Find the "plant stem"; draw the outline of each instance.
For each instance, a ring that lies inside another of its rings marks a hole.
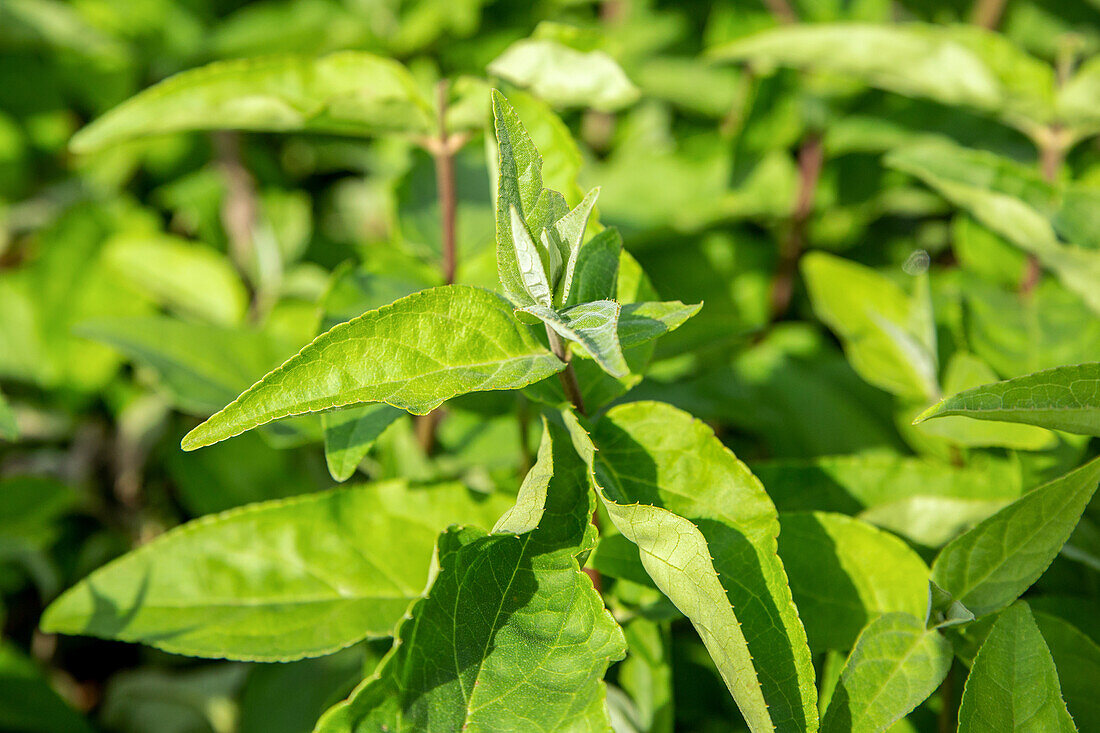
[[[222,172],[226,187],[226,191],[221,208],[221,221],[227,235],[231,260],[246,282],[252,286],[252,295],[249,315],[253,322],[259,320],[262,314],[261,302],[267,298],[261,291],[263,283],[253,274],[251,266],[255,255],[254,233],[259,215],[258,197],[254,180],[242,161],[240,133],[229,130],[219,130],[211,133],[218,166]]]
[[[787,0],[764,0],[764,4],[774,19],[783,24],[792,24],[798,22],[798,17],[793,8]]]
[[[566,363],[566,368],[558,373],[559,378],[566,396],[577,412],[583,416],[587,415],[578,381],[571,362],[571,355],[558,334],[551,327],[545,326],[551,350],[557,358]]]
[[[823,163],[823,148],[821,134],[812,132],[804,139],[798,154],[799,187],[789,223],[788,231],[780,249],[780,258],[772,285],[771,296],[771,309],[772,321],[780,318],[788,309],[793,291],[793,284],[798,262],[804,248],[806,224],[812,212],[816,188]]]
[[[955,669],[953,663],[940,686],[940,696],[941,708],[939,712],[937,729],[939,733],[953,733],[957,717],[954,688]]]
[[[1006,4],[1006,0],[976,0],[972,8],[971,15],[971,22],[975,25],[990,30],[994,30],[999,25],[1004,8]]]
[[[444,282],[453,285],[456,269],[456,198],[454,164],[454,151],[449,144],[450,140],[445,125],[445,115],[447,106],[448,84],[447,80],[441,80],[437,86],[437,96],[439,123],[437,145],[431,150],[435,165],[436,181],[441,217],[442,271]]]
[[[456,236],[456,195],[454,155],[466,141],[465,135],[448,135],[446,127],[446,116],[449,85],[445,79],[436,84],[438,127],[436,136],[421,141],[422,146],[432,155],[435,170],[437,193],[440,209],[441,249],[441,273],[444,284],[454,284],[457,265]],[[441,408],[417,419],[416,430],[418,441],[425,454],[431,455],[435,447],[436,430],[443,416]]]

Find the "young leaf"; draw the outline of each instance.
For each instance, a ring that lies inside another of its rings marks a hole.
[[[563,271],[555,289],[554,306],[559,307],[570,302],[570,296],[579,253],[581,249],[585,232],[600,190],[598,187],[591,190],[579,204],[567,214],[558,220],[546,231],[549,238],[560,254],[563,264]]]
[[[453,483],[413,490],[401,482],[389,482],[262,503],[204,517],[173,530],[100,569],[59,597],[45,612],[41,623],[43,630],[145,643],[174,653],[257,661],[282,661],[330,653],[368,636],[386,636],[424,587],[437,533],[453,521],[488,526],[503,509],[500,497],[477,500],[467,488]]]
[[[432,108],[421,96],[415,82],[406,69],[394,61],[358,51],[346,51],[319,58],[296,57],[285,55],[217,62],[172,76],[121,104],[74,136],[70,146],[75,152],[87,153],[134,138],[191,130],[232,129],[287,132],[304,131],[354,135],[372,135],[384,132],[420,132],[431,128]]]
[[[6,400],[2,392],[0,392],[0,439],[12,441],[17,440],[19,433],[14,413]]]
[[[579,51],[552,39],[523,39],[512,44],[487,67],[489,73],[531,90],[535,95],[558,107],[588,107],[602,111],[615,111],[636,101],[640,93],[615,60],[601,50]]]
[[[580,345],[607,373],[615,377],[625,377],[630,371],[622,352],[618,334],[620,304],[609,300],[602,300],[578,305],[559,311],[536,305],[518,309],[540,319],[561,336]]]
[[[321,421],[324,432],[324,446],[326,462],[330,473],[336,481],[344,481],[350,478],[377,438],[388,426],[405,413],[401,410],[385,404],[370,404],[321,414]]]
[[[888,729],[932,694],[947,675],[953,659],[951,645],[936,630],[926,630],[919,618],[906,613],[890,613],[871,621],[862,631],[845,665],[822,721],[822,733],[845,733],[852,731],[879,733]]]
[[[542,188],[542,157],[534,145],[515,110],[503,95],[494,90],[492,97],[497,142],[498,174],[496,196],[496,244],[498,275],[505,294],[516,305],[528,305],[539,301],[533,301],[518,256],[519,252],[534,248],[534,242],[514,241],[516,231],[512,211],[516,210],[525,226],[520,227],[530,240],[530,231],[540,232],[569,211],[563,198]]]
[[[710,429],[685,413],[659,403],[631,403],[614,408],[605,415],[589,438],[572,413],[563,413],[576,447],[592,468],[591,480],[616,528],[639,548],[643,565],[661,591],[693,622],[752,731],[793,728],[814,731],[817,717],[813,669],[805,636],[776,547],[779,526],[774,508],[759,482],[714,436]]]
[[[553,286],[550,275],[552,271],[527,229],[522,217],[516,207],[512,205],[510,212],[511,237],[514,247],[514,255],[527,301],[547,308],[551,306]],[[556,254],[557,248],[548,248]]]
[[[980,420],[989,420],[1037,425],[1046,428],[1100,437],[1100,362],[1060,367],[974,388],[945,398],[919,415],[915,422],[946,416],[959,415]]]
[[[807,513],[781,514],[778,550],[789,578],[792,595],[804,623],[811,651],[816,652],[832,649],[845,651],[851,648],[864,625],[883,614],[898,612],[920,617],[926,612],[929,569],[920,557],[901,540],[866,523],[840,514],[815,512]]]
[[[282,417],[366,402],[384,402],[416,414],[426,414],[450,397],[474,391],[520,388],[560,371],[565,366],[540,344],[527,328],[517,323],[506,300],[480,288],[452,285],[422,291],[336,326],[321,335],[184,438],[183,449],[194,450]]]
[[[866,381],[890,392],[915,399],[927,398],[937,394],[935,344],[926,342],[924,334],[917,332],[919,305],[915,303],[893,282],[863,265],[820,252],[812,252],[803,257],[801,265],[815,312],[841,339],[852,366]]]
[[[550,426],[532,484],[544,490],[523,493],[520,500],[531,505],[542,493],[546,521],[518,535],[507,530],[489,535],[473,528],[451,528],[440,537],[435,579],[428,596],[415,605],[399,631],[395,646],[375,675],[365,681],[348,700],[331,709],[317,726],[318,733],[445,730],[609,730],[602,677],[610,661],[622,658],[625,648],[624,636],[577,563],[577,556],[590,550],[595,539],[589,523],[594,501],[586,485],[585,468],[559,428]],[[526,529],[526,521],[508,521],[508,529]]]
[[[1066,542],[1096,489],[1100,474],[1100,457],[1063,476],[1031,491],[949,543],[937,556],[932,567],[932,580],[979,617],[992,613],[1010,604],[1039,578]]]
[[[1058,676],[1050,653],[1027,605],[1020,601],[1002,612],[978,653],[966,682],[959,711],[959,733],[1033,731],[1072,733],[1077,731],[1062,699]]]

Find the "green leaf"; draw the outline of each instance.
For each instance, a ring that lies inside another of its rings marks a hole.
[[[898,612],[921,618],[927,610],[929,569],[922,559],[901,540],[866,523],[840,514],[815,512],[807,513],[781,514],[778,550],[789,578],[792,595],[804,623],[811,651],[818,652],[830,649],[845,651],[852,647],[864,626],[883,614]]]
[[[905,613],[890,613],[871,621],[861,633],[843,669],[822,722],[822,733],[857,731],[879,733],[888,729],[931,695],[947,675],[953,659],[951,645],[936,631],[926,629],[918,617]]]
[[[946,416],[959,415],[980,420],[1021,423],[1070,432],[1100,437],[1100,363],[1084,364],[1060,367],[992,384],[983,385],[948,397],[926,410],[917,418],[916,422]]]
[[[12,441],[16,440],[19,436],[19,431],[14,412],[1,391],[0,391],[0,439]]]
[[[1044,266],[1055,272],[1064,285],[1082,297],[1094,311],[1100,313],[1100,255],[1091,242],[1075,241],[1064,243],[1059,240],[1056,224],[1062,223],[1062,236],[1081,233],[1076,227],[1066,229],[1064,221],[1081,216],[1077,209],[1083,204],[1095,212],[1095,202],[1084,201],[1079,197],[1063,198],[1070,210],[1061,210],[1055,205],[1060,193],[1037,177],[1036,173],[996,154],[937,143],[894,150],[886,159],[887,164],[917,177],[986,226],[1023,250],[1034,255]]]
[[[979,651],[967,680],[959,711],[959,733],[974,733],[978,731],[1041,731],[1073,733],[1077,730],[1062,699],[1057,671],[1050,653],[1027,605],[1020,601],[1002,612]]]
[[[572,305],[606,299],[616,299],[616,284],[618,279],[622,246],[622,237],[616,229],[610,228],[602,231],[581,245],[577,257],[574,282],[565,301],[566,305]]]
[[[524,272],[534,264],[527,262],[522,268],[518,258],[520,252],[527,258],[530,250],[535,248],[530,232],[540,232],[569,212],[562,196],[542,188],[542,157],[532,141],[516,111],[503,95],[494,90],[492,96],[497,144],[498,172],[496,198],[496,237],[498,274],[505,294],[514,304],[521,306],[539,303],[532,299]],[[516,227],[512,211],[516,210],[525,226]],[[521,241],[515,241],[517,233]]]
[[[820,252],[811,252],[802,259],[801,267],[816,315],[840,337],[851,366],[869,383],[901,396],[919,399],[938,394],[935,347],[918,326],[925,320],[920,304],[911,299],[892,281],[863,265]]]
[[[103,255],[107,263],[130,281],[131,285],[172,309],[220,325],[231,326],[240,323],[248,305],[248,293],[226,256],[204,246],[166,235],[130,235],[118,236],[108,244]]]
[[[669,624],[650,620],[638,615],[625,626],[624,632],[628,648],[627,658],[618,667],[618,683],[634,702],[642,725],[640,729],[654,733],[672,733],[675,722],[673,704],[672,641]]]
[[[1097,730],[1100,725],[1100,701],[1096,694],[1096,681],[1100,679],[1100,645],[1077,628],[1061,618],[1033,609],[1034,619],[1054,660],[1066,706],[1078,728],[1085,731]]]
[[[352,698],[325,713],[317,732],[461,730],[476,731],[533,730],[609,730],[602,677],[610,661],[622,658],[626,646],[621,631],[577,563],[577,556],[591,549],[595,537],[589,521],[594,501],[586,486],[585,468],[559,428],[549,426],[534,483],[544,488],[546,522],[517,535],[508,530],[526,528],[527,522],[509,521],[502,532],[487,535],[481,530],[452,528],[440,536],[435,578],[428,596],[416,604],[400,629],[395,646],[379,670],[353,693]],[[528,504],[540,491],[520,498]]]
[[[569,302],[578,258],[591,215],[600,190],[598,187],[591,190],[580,203],[567,214],[555,222],[547,231],[551,241],[559,251],[563,266],[563,270],[555,290],[554,305],[559,307]]]
[[[330,473],[335,480],[344,481],[350,478],[379,435],[405,412],[385,404],[369,404],[321,414],[321,420],[324,433],[324,445],[326,462]]]
[[[623,304],[618,321],[618,336],[621,346],[625,349],[648,342],[676,329],[699,312],[704,304],[686,305],[678,301],[666,301],[662,302],[644,302]]]
[[[86,321],[76,329],[79,335],[111,346],[139,363],[152,367],[160,376],[163,385],[181,409],[194,414],[209,415],[230,401],[253,381],[279,363],[289,353],[266,335],[258,332],[182,321],[162,316]]]
[[[432,108],[421,96],[411,75],[399,63],[360,51],[346,51],[318,58],[285,55],[217,62],[173,76],[131,98],[79,132],[70,143],[74,152],[87,153],[134,138],[193,130],[230,129],[285,132],[304,131],[363,136],[389,132],[420,132],[431,128]]]
[[[952,417],[930,424],[923,424],[919,414],[913,422],[921,432],[970,447],[1002,447],[1017,450],[1045,450],[1057,445],[1057,437],[1047,430],[1031,425],[1014,424],[1010,422],[978,422],[958,417]],[[997,375],[983,360],[971,354],[960,351],[952,355],[947,367],[943,382],[944,391],[948,393],[962,392],[997,380]]]
[[[711,50],[711,56],[724,60],[746,60],[765,67],[779,65],[803,68],[860,80],[865,84],[903,95],[926,98],[948,105],[963,105],[1000,115],[1008,122],[1024,129],[1033,129],[1035,122],[1045,121],[1052,113],[1053,76],[1050,69],[1006,40],[981,31],[917,24],[894,25],[851,23],[792,24],[757,33]]]
[[[565,366],[541,345],[528,330],[516,321],[508,304],[500,296],[478,288],[453,285],[421,291],[328,330],[184,438],[183,449],[194,450],[282,417],[366,402],[384,402],[416,414],[426,414],[450,398],[467,392],[520,388],[560,371]]]
[[[948,544],[935,559],[932,569],[932,580],[979,617],[994,612],[1010,604],[1039,578],[1068,539],[1100,481],[1100,457],[1063,476],[1029,492]]]
[[[639,548],[643,565],[657,586],[694,624],[751,730],[815,730],[817,717],[814,673],[805,636],[776,547],[779,525],[774,508],[760,483],[714,436],[709,428],[679,410],[660,403],[631,403],[611,409],[597,425],[590,439],[570,411],[562,414],[577,449],[590,466],[592,482],[616,528]]]
[[[525,307],[518,310],[536,316],[562,337],[581,346],[586,353],[594,359],[604,371],[615,377],[625,377],[630,371],[623,354],[618,335],[620,304],[610,300],[602,300],[577,305],[558,311],[539,305]]]
[[[4,641],[0,646],[0,729],[30,733],[90,733],[92,729],[82,716],[66,704],[48,683],[33,661],[27,658],[13,645]]]
[[[529,233],[521,215],[515,206],[511,206],[510,211],[511,237],[514,247],[514,256],[519,272],[520,279],[527,297],[526,301],[547,308],[551,306],[553,298],[553,285],[552,280],[554,273],[553,260],[549,260],[550,252],[558,257],[557,263],[560,268],[560,255],[556,247],[546,247],[548,243],[543,232],[542,246],[537,245]]]
[[[466,487],[450,483],[412,490],[402,482],[388,482],[256,504],[201,518],[179,527],[98,570],[58,598],[43,614],[42,630],[145,643],[177,654],[259,661],[281,661],[327,654],[368,636],[386,636],[425,586],[435,539],[441,529],[454,522],[489,525],[503,509],[500,497],[476,499]]]
[[[555,40],[540,38],[516,41],[488,65],[487,72],[529,90],[556,107],[589,107],[597,110],[611,112],[630,105],[639,98],[640,93],[615,60],[601,50],[579,51]]]

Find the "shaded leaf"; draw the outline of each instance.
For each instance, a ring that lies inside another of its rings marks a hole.
[[[591,466],[593,483],[618,531],[639,547],[642,563],[654,582],[694,624],[752,731],[794,728],[812,730],[816,728],[816,692],[806,639],[775,545],[779,527],[774,508],[759,482],[714,436],[710,429],[685,413],[659,403],[630,403],[613,409],[599,422],[590,440],[570,412],[563,413],[577,449]]]
[[[610,661],[621,658],[626,648],[622,633],[578,564],[577,555],[589,551],[595,539],[590,523],[593,500],[585,482],[585,468],[558,427],[550,427],[552,447],[544,441],[533,484],[544,488],[520,498],[533,506],[540,492],[545,499],[545,515],[555,519],[517,535],[508,530],[529,527],[526,521],[508,521],[508,529],[490,535],[473,528],[452,528],[439,537],[437,571],[429,594],[415,605],[399,631],[397,643],[378,671],[355,691],[349,700],[331,709],[317,726],[318,732],[434,730],[500,731],[505,730],[609,730],[602,677]]]
[[[324,446],[326,462],[330,473],[335,480],[344,481],[351,477],[380,434],[399,417],[405,413],[401,410],[385,404],[370,404],[321,414],[321,421],[324,432]]]
[[[92,729],[82,716],[66,704],[63,700],[50,686],[33,661],[27,658],[11,643],[0,643],[0,729],[30,733],[90,733]]]
[[[416,414],[426,414],[453,396],[475,391],[520,388],[560,371],[564,365],[536,341],[530,331],[516,322],[510,307],[500,296],[478,288],[453,285],[425,290],[331,328],[250,388],[229,405],[187,435],[182,444],[185,450],[194,450],[282,417],[366,402],[383,402]]]
[[[1066,706],[1079,730],[1088,731],[1097,729],[1100,724],[1100,700],[1096,695],[1096,681],[1100,679],[1100,645],[1070,623],[1056,616],[1041,612],[1033,607],[1033,617],[1054,660]]]
[[[890,613],[871,621],[861,633],[844,667],[822,722],[823,733],[855,731],[877,733],[888,729],[931,695],[947,675],[953,659],[951,645],[936,631],[926,629],[918,617],[904,613]]]
[[[864,626],[884,614],[895,612],[921,617],[926,612],[929,569],[917,554],[899,539],[864,522],[840,514],[817,512],[780,514],[779,554],[789,577],[792,595],[806,629],[811,651],[816,652],[832,649],[844,651],[852,647]]]
[[[388,482],[256,504],[201,518],[179,527],[98,570],[58,598],[43,614],[42,628],[51,632],[88,635],[144,643],[179,654],[260,661],[281,661],[327,654],[369,636],[386,636],[424,587],[437,532],[455,521],[489,525],[503,508],[500,498],[478,500],[462,485],[446,484],[412,490],[402,482]]]
[[[14,412],[1,391],[0,391],[0,439],[12,441],[16,440],[19,436],[19,431]]]

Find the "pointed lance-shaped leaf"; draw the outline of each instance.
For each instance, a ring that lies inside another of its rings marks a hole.
[[[980,386],[948,397],[929,408],[916,418],[915,423],[944,416],[959,415],[976,419],[1029,424],[1047,428],[1100,437],[1100,362],[1058,367],[996,383]]]
[[[561,276],[556,285],[554,303],[557,308],[569,302],[578,256],[588,224],[589,219],[594,208],[600,189],[596,187],[589,191],[581,202],[568,213],[556,221],[547,231],[550,240],[557,248],[561,255],[564,264]]]
[[[511,233],[516,263],[527,300],[534,304],[549,307],[552,301],[552,287],[545,262],[517,208],[513,205],[510,209]]]
[[[1100,457],[1079,468],[1029,492],[946,545],[936,558],[932,567],[932,580],[978,617],[1000,610],[1014,601],[1041,576],[1067,541],[1094,493],[1100,476]]]
[[[457,483],[412,488],[399,480],[255,504],[194,520],[165,534],[101,568],[60,596],[43,614],[42,629],[57,633],[78,634],[143,643],[178,654],[260,661],[281,661],[327,654],[369,636],[387,636],[413,600],[421,595],[429,574],[432,551],[439,531],[454,522],[489,526],[504,508],[501,497],[479,496]]]
[[[230,129],[283,132],[307,131],[361,136],[389,132],[415,133],[431,129],[433,114],[431,106],[421,95],[411,73],[395,61],[359,51],[345,51],[318,58],[284,55],[217,62],[172,76],[119,105],[73,136],[72,149],[83,154],[135,138],[193,130]]]
[[[564,364],[539,343],[529,328],[517,323],[509,304],[498,295],[476,287],[452,285],[425,290],[331,328],[182,439],[183,449],[191,450],[223,440],[278,418],[365,402],[383,402],[416,414],[426,414],[449,398],[473,391],[515,389],[533,383],[564,369]]]
[[[571,410],[561,413],[576,448],[589,465],[590,480],[616,528],[638,548],[642,565],[660,590],[693,622],[751,731],[817,730],[816,688],[810,652],[775,545],[779,527],[774,508],[761,486],[704,425],[674,408],[657,403],[632,403],[613,408],[600,420],[591,438]]]
[[[1019,601],[1001,613],[978,653],[966,682],[959,710],[958,733],[1043,731],[1047,733],[1076,733],[1077,729],[1063,701],[1058,673],[1048,648],[1027,604]]]

